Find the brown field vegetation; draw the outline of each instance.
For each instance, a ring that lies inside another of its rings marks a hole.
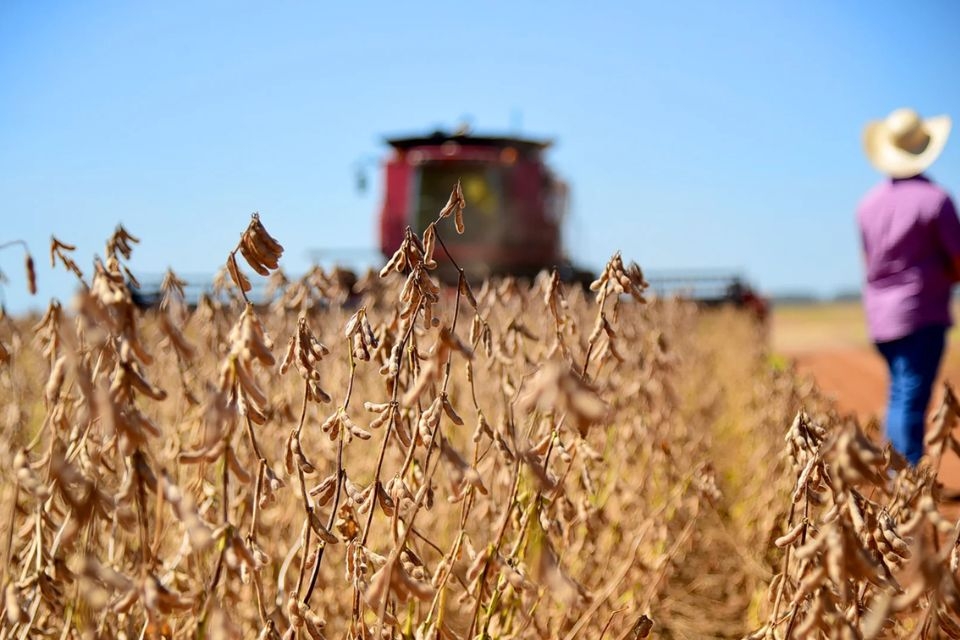
[[[128,289],[134,238],[120,227],[89,274],[79,267],[68,244],[54,241],[50,258],[76,274],[82,291],[67,308],[53,301],[42,318],[0,319],[0,431],[4,460],[1,498],[4,601],[0,638],[421,638],[861,637],[958,635],[957,528],[938,513],[933,473],[939,452],[954,447],[955,401],[945,403],[931,432],[931,462],[909,471],[787,372],[770,366],[760,326],[733,310],[705,313],[682,301],[645,300],[642,271],[614,256],[590,291],[564,285],[548,273],[529,283],[507,279],[442,288],[431,275],[444,236],[462,228],[462,198],[457,192],[422,238],[411,233],[380,274],[370,273],[354,286],[319,269],[289,281],[279,268],[282,248],[255,216],[235,248],[223,247],[227,265],[215,294],[188,308],[174,272],[165,279],[160,308],[137,310]],[[250,277],[268,278],[268,298],[257,306],[246,300]]]

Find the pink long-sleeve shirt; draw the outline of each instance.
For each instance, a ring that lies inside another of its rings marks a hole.
[[[926,326],[950,326],[952,322],[949,303],[955,275],[954,264],[960,256],[960,224],[954,204],[946,191],[922,175],[906,179],[887,179],[868,192],[858,207],[857,216],[866,263],[866,273],[863,297],[870,335],[876,343],[895,340]]]

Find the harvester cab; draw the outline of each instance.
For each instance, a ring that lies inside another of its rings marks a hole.
[[[428,136],[392,138],[386,141],[393,148],[384,170],[384,197],[379,219],[381,252],[388,257],[400,246],[407,225],[420,234],[443,207],[453,187],[459,179],[467,205],[465,231],[461,236],[453,232],[453,225],[441,230],[446,248],[470,278],[480,279],[500,275],[531,277],[542,270],[557,267],[565,280],[586,280],[589,274],[572,266],[564,253],[562,239],[562,224],[567,212],[567,185],[550,170],[543,157],[551,141],[507,136],[472,135],[463,131],[450,134],[439,131]],[[456,282],[457,272],[441,250],[434,255],[439,264],[439,277],[448,282]]]

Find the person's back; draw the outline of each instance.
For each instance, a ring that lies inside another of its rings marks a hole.
[[[949,195],[922,174],[943,150],[952,123],[947,115],[924,120],[912,109],[897,109],[884,120],[868,123],[864,133],[864,150],[872,165],[889,178],[866,194],[857,211],[865,265],[864,306],[872,339],[889,367],[890,387],[885,431],[893,446],[912,464],[918,464],[923,454],[925,414],[945,345],[945,334],[952,323],[949,307],[951,289],[960,271],[960,221]]]
[[[864,305],[872,338],[879,342],[900,338],[924,326],[950,324],[949,300],[954,279],[953,256],[960,254],[960,227],[948,192],[921,175],[902,179],[887,179],[875,187],[863,198],[856,213],[865,259]]]

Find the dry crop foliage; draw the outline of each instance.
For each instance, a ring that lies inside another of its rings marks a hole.
[[[3,425],[13,471],[6,500],[3,638],[41,634],[63,637],[471,637],[645,637],[654,624],[647,615],[668,590],[677,559],[694,543],[694,522],[716,494],[708,472],[684,463],[701,440],[675,434],[678,415],[668,334],[654,326],[658,313],[674,324],[690,322],[690,312],[678,306],[646,313],[642,272],[614,256],[595,285],[596,299],[564,287],[553,273],[529,285],[509,279],[475,288],[462,277],[456,289],[442,289],[431,275],[449,218],[463,229],[463,197],[457,189],[422,238],[411,232],[380,274],[370,274],[355,286],[363,295],[356,308],[343,308],[345,277],[316,270],[291,283],[278,270],[282,249],[255,215],[227,259],[219,293],[188,309],[181,280],[169,272],[159,308],[143,314],[132,303],[128,262],[137,239],[120,227],[87,278],[66,243],[53,239],[50,259],[76,275],[81,291],[70,312],[55,301],[33,327],[4,318]],[[276,290],[270,306],[252,306],[240,257]]]
[[[782,430],[795,406],[814,398],[788,375],[763,374],[756,332],[739,319],[724,318],[704,337],[696,310],[681,302],[645,301],[643,273],[614,254],[589,294],[545,273],[530,284],[508,279],[442,288],[433,276],[444,233],[463,232],[465,203],[458,186],[422,237],[410,232],[384,268],[355,282],[344,272],[315,270],[293,281],[279,269],[283,250],[255,214],[226,259],[215,294],[188,308],[181,279],[168,272],[159,308],[142,312],[132,303],[129,264],[137,239],[120,226],[87,277],[73,258],[73,246],[53,238],[50,260],[75,275],[81,292],[68,310],[54,300],[36,323],[0,317],[0,427],[7,454],[4,500],[1,639],[52,636],[62,638],[608,638],[740,636],[763,623],[758,635],[864,633],[862,607],[887,600],[888,629],[943,627],[953,600],[943,586],[952,546],[937,554],[908,545],[905,521],[947,529],[931,507],[930,477],[903,473],[891,502],[877,507],[863,483],[881,492],[888,458],[845,425],[832,432],[801,416],[790,430],[790,456],[782,456]],[[857,543],[886,562],[871,581],[835,559]],[[903,594],[894,588],[895,563],[909,551],[928,562]],[[267,303],[253,306],[245,266],[267,279]],[[943,411],[935,445],[949,444],[955,403]],[[785,518],[791,531],[777,542],[789,549],[781,560],[768,534]],[[775,597],[761,617],[760,596],[771,582]],[[739,374],[719,377],[709,363]]]
[[[801,411],[784,437],[797,475],[784,530],[774,543],[783,550],[780,570],[770,584],[768,621],[748,638],[824,637],[831,638],[960,638],[960,523],[945,518],[938,509],[936,474],[945,448],[960,449],[952,433],[960,416],[957,400],[949,388],[926,436],[930,457],[916,469],[907,467],[899,455],[868,440],[857,424],[848,421],[828,428]]]

